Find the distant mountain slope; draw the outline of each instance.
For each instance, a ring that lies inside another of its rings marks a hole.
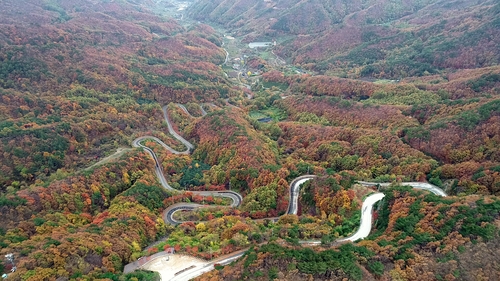
[[[128,2],[110,2],[81,0],[69,1],[8,1],[1,4],[7,8],[0,10],[0,44],[2,51],[1,61],[3,65],[10,64],[0,69],[0,82],[4,88],[20,88],[21,84],[13,83],[17,79],[32,78],[24,76],[35,76],[37,84],[26,87],[44,91],[56,87],[63,88],[72,83],[85,84],[97,90],[113,88],[135,75],[137,90],[146,87],[156,88],[163,85],[168,76],[173,76],[169,82],[178,82],[185,81],[190,71],[188,63],[210,62],[214,65],[199,67],[205,73],[197,73],[196,83],[205,78],[214,79],[214,66],[224,60],[224,52],[217,47],[218,42],[211,28],[199,26],[181,34],[185,29],[173,20],[166,20],[155,16]],[[9,71],[8,67],[14,68],[19,61],[30,61],[23,69],[16,69]],[[168,72],[164,69],[163,65],[170,65]],[[59,81],[52,79],[56,75]]]
[[[473,1],[469,0],[449,1],[440,0],[400,1],[387,0],[349,1],[338,0],[332,1],[306,0],[259,1],[255,0],[245,1],[201,0],[191,7],[189,14],[197,20],[207,20],[222,25],[249,40],[278,38],[278,50],[281,55],[291,61],[316,70],[330,72],[336,75],[353,77],[368,76],[390,78],[397,78],[422,75],[448,69],[477,68],[499,64],[500,58],[500,3],[492,0]],[[280,43],[280,36],[286,37],[290,39]]]

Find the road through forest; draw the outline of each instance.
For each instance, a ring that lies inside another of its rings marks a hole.
[[[180,136],[174,129],[168,117],[167,107],[165,106],[163,110],[165,121],[167,125],[169,133],[181,142],[186,146],[186,150],[180,152],[170,147],[157,138],[150,136],[143,136],[133,141],[133,146],[142,148],[155,160],[155,171],[162,186],[168,190],[180,192],[169,185],[164,176],[161,164],[153,150],[140,143],[147,139],[153,140],[169,151],[175,154],[185,154],[189,153],[194,149],[194,145]],[[363,202],[361,209],[361,213],[360,225],[357,231],[349,237],[339,239],[335,242],[353,242],[365,238],[369,235],[372,226],[373,208],[375,204],[384,198],[384,193],[377,192],[369,195]],[[244,251],[234,255],[230,255],[224,258],[206,262],[200,266],[189,267],[186,271],[185,263],[181,266],[184,268],[169,268],[168,272],[172,271],[177,272],[182,271],[182,273],[169,278],[169,280],[188,280],[214,269],[214,264],[227,264],[240,257],[244,254]],[[297,178],[290,183],[290,196],[287,214],[297,214],[298,206],[298,199],[300,187],[303,183],[317,177],[313,175],[306,175]],[[239,193],[232,191],[190,191],[193,193],[202,196],[208,196],[223,197],[231,199],[231,207],[238,207],[242,203],[243,199]],[[191,210],[205,206],[191,203],[178,203],[171,206],[164,211],[164,219],[166,223],[175,224],[181,223],[172,217],[175,212],[182,210]],[[431,184],[418,182],[405,182],[400,184],[410,186],[415,188],[427,190],[439,196],[446,196],[443,190]],[[391,183],[384,183],[362,182],[358,183],[364,186],[389,186]],[[155,264],[151,261],[141,266],[141,268],[148,268],[148,264]],[[186,108],[182,105],[178,105],[184,111],[189,114]],[[308,241],[309,244],[319,244],[318,241]],[[168,261],[164,266],[169,267]],[[200,261],[193,257],[193,260]],[[164,270],[157,270],[161,273]]]

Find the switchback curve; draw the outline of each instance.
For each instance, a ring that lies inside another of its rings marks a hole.
[[[152,157],[155,162],[155,172],[160,182],[164,188],[168,190],[173,191],[180,192],[169,185],[164,175],[161,164],[157,156],[152,149],[140,143],[144,140],[149,139],[156,142],[166,149],[172,153],[177,154],[188,154],[195,148],[192,144],[181,136],[174,130],[172,125],[168,117],[168,110],[166,105],[162,108],[163,110],[164,118],[166,122],[169,133],[186,146],[186,151],[178,151],[174,149],[167,145],[159,139],[155,137],[151,136],[143,136],[136,139],[131,143],[135,147],[141,147]],[[197,194],[203,196],[207,196],[222,197],[231,199],[234,202],[230,205],[236,207],[241,204],[242,199],[241,195],[233,191],[192,191],[193,194]],[[187,203],[178,203],[186,208],[188,207]],[[165,219],[166,222],[170,222],[168,221]]]
[[[155,141],[171,152],[177,154],[185,154],[190,153],[194,146],[175,132],[168,117],[167,105],[163,109],[164,117],[167,124],[169,133],[183,143],[187,147],[186,151],[179,152],[167,145],[157,138],[149,136],[140,137],[136,139],[132,143],[134,147],[141,147],[152,156],[155,162],[155,171],[163,187],[169,190],[176,190],[171,187],[166,180],[162,171],[161,164],[153,150],[148,147],[141,144],[141,141],[148,139]],[[373,205],[383,199],[385,194],[378,192],[369,195],[363,202],[361,210],[362,214],[359,229],[349,237],[338,239],[335,242],[353,242],[357,240],[366,238],[369,234],[371,230],[373,210]],[[315,175],[306,175],[297,178],[292,181],[290,185],[290,199],[287,214],[297,214],[297,206],[300,187],[303,183],[316,177]],[[242,202],[242,195],[233,191],[192,191],[192,193],[204,196],[214,196],[230,198],[232,201],[231,207],[238,207]],[[171,218],[176,211],[188,209],[192,210],[203,206],[204,205],[189,203],[179,203],[171,206],[164,211],[164,219],[167,223],[174,224],[181,223]],[[418,182],[404,182],[400,185],[411,186],[418,189],[427,190],[439,196],[446,196],[446,193],[438,187],[431,184]],[[389,186],[391,183],[382,183],[366,182],[360,181],[358,183],[364,186]],[[215,262],[208,262],[206,266],[213,268]],[[200,274],[189,276],[193,278],[205,272],[200,272]],[[313,241],[312,244],[319,244],[318,241]]]
[[[176,105],[180,108],[181,108],[183,112],[184,112],[188,115],[193,118],[198,118],[200,117],[196,117],[191,114],[183,104],[177,103]],[[202,105],[198,105],[200,106],[200,110],[202,115],[202,117],[206,115],[207,115],[207,113],[203,107]]]

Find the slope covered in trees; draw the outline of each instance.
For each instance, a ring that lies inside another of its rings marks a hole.
[[[497,51],[500,43],[498,14],[500,10],[499,3],[490,0],[474,1],[465,0],[452,2],[439,0],[415,1],[395,1],[381,0],[359,1],[322,1],[316,0],[300,1],[296,0],[276,1],[207,1],[203,0],[197,2],[190,10],[190,15],[199,20],[206,20],[229,27],[236,36],[246,36],[246,42],[278,39],[277,52],[291,62],[313,70],[329,73],[342,77],[370,77],[396,79],[412,76],[420,76],[439,72],[446,69],[466,69],[497,65],[500,58]]]
[[[47,186],[33,186],[28,190],[23,190],[14,195],[2,196],[1,213],[1,238],[2,252],[14,252],[16,257],[17,272],[8,277],[14,280],[42,280],[56,276],[98,278],[110,277],[122,271],[123,265],[141,256],[141,248],[165,234],[165,226],[159,211],[163,208],[162,200],[168,196],[166,192],[157,187],[154,175],[148,166],[150,162],[145,154],[134,152],[123,157],[113,164],[104,166],[76,175],[52,182]]]
[[[361,128],[370,130],[362,133],[371,139],[383,138],[389,146],[388,137],[382,137],[385,130],[404,143],[430,156],[436,161],[426,173],[427,179],[436,184],[441,185],[445,182],[453,186],[452,194],[473,193],[498,194],[498,164],[500,160],[498,156],[499,132],[498,128],[499,102],[498,67],[458,72],[449,75],[449,81],[437,80],[435,75],[416,82],[414,78],[396,83],[382,84],[322,76],[295,75],[287,76],[279,75],[275,72],[263,73],[263,80],[285,85],[287,93],[301,93],[277,102],[274,105],[287,111],[289,120],[309,124],[338,127],[361,134]],[[395,152],[390,150],[377,152],[378,144],[372,151],[390,161]],[[401,174],[401,169],[395,169],[395,175]],[[400,150],[402,143],[397,143]],[[358,163],[358,169],[363,166]]]
[[[250,249],[240,261],[234,264],[209,273],[196,280],[237,280],[241,279],[264,280],[308,280],[312,279],[325,280],[378,280],[382,279],[393,280],[473,280],[478,277],[498,278],[498,272],[489,260],[475,259],[480,256],[498,257],[498,251],[492,251],[490,256],[486,248],[498,249],[498,230],[494,225],[500,209],[500,201],[495,197],[480,198],[472,197],[457,199],[442,199],[435,195],[422,192],[416,192],[407,187],[398,187],[385,190],[386,197],[381,207],[376,225],[378,230],[365,240],[354,245],[344,244],[329,250],[327,244],[315,249],[294,247],[276,243],[271,243]]]
[[[213,29],[207,26],[193,26],[188,30],[173,21],[155,16],[138,6],[123,2],[61,1],[6,1],[2,2],[0,37],[0,82],[1,116],[0,127],[2,142],[0,149],[0,183],[4,192],[7,186],[17,187],[40,180],[44,180],[59,169],[69,171],[79,168],[121,146],[128,146],[133,135],[137,132],[155,130],[161,127],[162,113],[157,101],[161,103],[212,100],[232,93],[216,64],[224,60],[224,55]]]
[[[17,272],[9,275],[9,280],[158,280],[158,274],[140,271],[123,276],[124,264],[171,247],[183,254],[209,259],[251,247],[244,257],[227,267],[219,266],[199,280],[411,280],[419,279],[468,280],[485,277],[498,278],[500,163],[500,90],[498,3],[490,0],[360,1],[225,1],[198,1],[186,11],[173,7],[178,21],[158,14],[168,7],[164,1],[6,0],[0,4],[0,254],[15,253]],[[386,196],[374,209],[374,230],[365,240],[341,245],[333,242],[352,234],[359,226],[362,201],[377,190]],[[179,152],[186,149],[179,139],[169,134],[164,114],[169,117],[173,130],[193,144],[182,154],[175,154],[147,136],[142,142],[157,155],[157,167],[148,153],[130,147],[134,138],[152,135]],[[301,187],[296,215],[286,215],[290,202],[290,183],[300,175],[317,175]],[[397,185],[407,181],[429,182],[443,188],[450,196],[443,198]],[[163,211],[176,203],[197,203],[206,207],[175,213],[180,225],[166,225]],[[241,206],[230,208],[227,198],[205,197],[190,191],[218,191],[229,189],[243,195]],[[277,39],[277,45],[265,50],[248,50],[247,42]],[[164,190],[155,173],[160,169],[175,190]],[[357,181],[393,182],[390,188],[362,186]],[[11,264],[0,262],[0,273],[10,271]],[[214,25],[221,33],[198,19]]]
[[[173,20],[157,16],[140,4],[123,1],[2,1],[0,11],[0,205],[1,212],[0,245],[2,256],[12,251],[16,258],[17,272],[9,275],[11,280],[54,280],[58,277],[77,279],[150,280],[154,274],[140,273],[119,277],[124,265],[143,255],[142,249],[164,235],[167,230],[160,213],[169,204],[184,200],[195,200],[188,195],[173,196],[161,189],[154,175],[151,160],[147,155],[130,149],[123,150],[107,163],[84,169],[119,148],[129,148],[133,138],[148,133],[158,135],[168,143],[176,143],[173,138],[166,135],[161,105],[173,101],[210,101],[233,92],[217,66],[225,58],[216,34],[210,27],[201,25],[185,28]],[[1,261],[1,271],[10,271],[10,265]]]

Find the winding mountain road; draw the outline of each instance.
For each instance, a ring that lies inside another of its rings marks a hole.
[[[141,141],[145,139],[151,139],[155,140],[155,138],[154,137],[146,136],[147,137],[142,137],[137,139],[133,141],[132,145],[135,147],[140,147],[144,149],[155,161],[155,172],[160,182],[164,188],[168,190],[175,191],[175,189],[170,186],[164,176],[164,174],[159,161],[158,160],[156,155],[153,150],[148,147],[141,144]],[[163,143],[164,144],[161,140],[158,139],[159,143]]]
[[[240,76],[243,74],[241,73],[243,72],[239,71],[237,76],[237,80],[239,84],[249,90],[251,90],[251,86],[242,82],[240,78]],[[222,48],[225,51],[226,55],[224,63],[221,66],[221,67],[227,63],[229,59],[229,52],[223,46],[224,46],[224,42],[222,42]],[[252,98],[252,95],[246,93],[247,98],[250,99]],[[227,73],[224,71],[223,71],[226,77],[229,77]]]
[[[188,115],[192,117],[193,117],[190,112],[189,112],[185,106],[179,103],[176,103],[176,104],[179,108]]]
[[[300,186],[307,181],[308,181],[316,177],[317,176],[311,175],[306,175],[297,178],[291,182],[290,187],[290,194],[289,205],[287,210],[287,214],[294,214],[296,215],[298,211],[298,199],[300,190]]]
[[[189,149],[187,149],[184,151],[180,151],[180,152],[172,148],[163,142],[163,141],[156,137],[152,136],[143,136],[134,140],[132,144],[134,147],[138,147],[147,148],[147,147],[141,144],[141,142],[150,139],[148,140],[152,140],[159,144],[164,148],[170,152],[174,154],[189,154]],[[153,158],[155,157],[154,155]]]
[[[197,117],[192,115],[183,104],[178,103],[176,104],[180,109],[181,107],[181,110],[191,117],[195,118],[199,118]],[[200,106],[200,110],[202,115],[202,117],[206,115],[207,115],[207,113],[203,107],[202,105],[198,105]]]
[[[224,50],[226,54],[225,59],[223,65],[224,65],[228,62],[229,56],[229,55],[228,51],[224,48],[222,49]]]
[[[188,151],[190,151],[194,149],[194,147],[191,143],[186,140],[181,136],[174,130],[172,125],[168,117],[167,106],[164,106],[163,108],[164,118],[167,124],[168,130],[170,134],[183,143],[186,147]]]
[[[353,242],[357,240],[366,238],[369,234],[371,230],[372,225],[373,211],[373,205],[377,202],[381,200],[386,196],[382,193],[377,192],[370,195],[364,200],[362,206],[361,210],[362,210],[360,225],[359,229],[352,235],[346,238],[340,239],[336,242],[344,242],[348,241]]]
[[[168,110],[166,105],[163,109],[164,118],[166,122],[169,133],[186,146],[186,151],[178,151],[172,148],[156,137],[152,136],[143,136],[136,139],[132,142],[133,147],[142,147],[155,161],[155,172],[160,182],[165,189],[172,191],[180,191],[170,186],[165,177],[163,172],[161,163],[152,149],[140,143],[145,140],[153,140],[172,153],[177,154],[189,154],[194,149],[193,145],[178,134],[174,129],[168,117]],[[242,201],[242,196],[234,191],[191,191],[195,194],[206,197],[207,196],[222,197],[231,199],[232,201],[231,207],[238,207]],[[202,206],[191,203],[177,203],[166,209],[164,213],[164,220],[168,223],[175,224],[180,223],[172,219],[172,215],[177,211],[184,210],[191,210]],[[182,109],[189,113],[185,107],[179,104],[176,104]]]
[[[165,120],[168,126],[168,131],[172,135],[186,146],[186,150],[180,152],[170,147],[157,138],[150,136],[145,136],[135,139],[132,144],[135,147],[141,147],[155,160],[155,171],[162,186],[168,190],[174,191],[178,191],[170,186],[164,176],[160,161],[152,149],[140,143],[147,139],[153,140],[169,151],[175,154],[189,154],[194,148],[194,146],[175,132],[168,117],[167,106],[163,106],[163,111]],[[335,242],[353,242],[367,237],[371,231],[373,212],[373,205],[383,199],[385,194],[378,192],[369,195],[363,202],[361,209],[361,216],[360,227],[355,233],[348,237],[339,239]],[[227,264],[241,257],[244,253],[244,251],[225,258],[207,262],[203,267],[189,269],[169,280],[188,280],[214,269],[214,264]],[[315,175],[306,175],[297,178],[290,183],[290,199],[287,214],[297,214],[298,210],[298,199],[300,191],[300,186],[304,183],[316,177]],[[173,214],[178,211],[185,210],[191,210],[207,206],[191,203],[178,203],[171,206],[165,210],[163,216],[166,223],[173,224],[181,223],[173,218]],[[238,193],[233,191],[192,191],[192,193],[202,196],[211,196],[228,198],[232,200],[231,207],[236,207],[240,206],[243,200],[242,196]],[[438,187],[431,184],[418,182],[404,182],[399,185],[411,186],[415,188],[429,191],[440,196],[446,196],[446,193]],[[360,181],[358,183],[364,186],[389,186],[391,183],[382,183],[366,182]],[[307,241],[303,244],[320,244],[320,241]],[[189,113],[182,105],[178,104],[179,107]]]
[[[426,190],[435,194],[444,197],[448,195],[440,188],[434,185],[428,183],[418,182],[401,182],[403,183],[399,183],[399,185],[406,186],[410,186],[416,189],[419,189]],[[376,186],[378,185],[382,187],[387,187],[391,185],[393,183],[380,183],[370,182],[358,181],[358,183],[364,186]]]
[[[200,107],[202,113],[202,117],[203,117],[207,115],[207,113],[201,104]]]

